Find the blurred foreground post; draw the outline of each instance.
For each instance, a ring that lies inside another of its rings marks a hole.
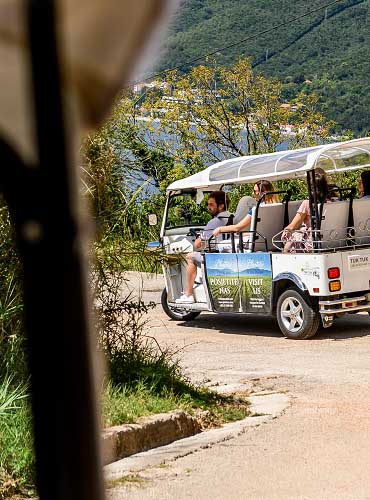
[[[68,136],[62,95],[63,87],[56,32],[56,15],[53,1],[30,0],[28,7],[28,21],[32,85],[38,164],[32,173],[32,181],[24,188],[31,191],[27,198],[29,202],[23,214],[23,220],[18,220],[20,243],[24,266],[26,324],[29,337],[33,411],[35,422],[35,442],[37,461],[37,479],[38,491],[41,499],[97,500],[103,498],[103,486],[99,453],[99,428],[95,406],[95,388],[92,357],[93,353],[88,308],[86,264],[83,253],[84,235],[78,208],[78,190],[71,140]]]
[[[8,203],[15,226],[18,246],[23,264],[24,282],[25,323],[28,341],[37,471],[36,479],[40,500],[101,500],[104,496],[99,450],[99,427],[96,406],[94,363],[95,336],[91,333],[85,250],[88,230],[79,208],[78,190],[79,171],[75,156],[77,138],[85,126],[97,126],[117,92],[132,71],[133,63],[157,21],[163,17],[164,8],[172,0],[139,0],[135,2],[111,0],[81,0],[75,4],[70,0],[4,0],[0,5],[0,56],[6,56],[0,72],[7,94],[0,99],[0,187]]]

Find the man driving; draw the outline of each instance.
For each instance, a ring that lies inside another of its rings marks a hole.
[[[207,207],[208,211],[213,217],[204,228],[201,236],[197,237],[194,243],[194,248],[196,251],[192,252],[187,255],[186,280],[186,284],[184,292],[175,302],[179,304],[188,303],[194,303],[193,288],[198,269],[201,265],[201,253],[197,250],[200,250],[203,243],[210,239],[215,229],[226,224],[230,214],[226,209],[229,204],[229,197],[224,191],[214,191],[209,196]]]

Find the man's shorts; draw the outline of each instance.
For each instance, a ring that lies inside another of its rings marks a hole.
[[[201,267],[201,253],[199,252],[193,252],[193,254],[192,258],[193,262],[197,267]]]

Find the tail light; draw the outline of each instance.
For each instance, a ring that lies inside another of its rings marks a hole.
[[[333,267],[328,269],[328,278],[331,279],[338,279],[340,276],[340,269],[337,267]]]
[[[329,284],[329,289],[331,292],[340,291],[341,289],[341,284],[340,280],[336,280],[334,281],[330,281]]]

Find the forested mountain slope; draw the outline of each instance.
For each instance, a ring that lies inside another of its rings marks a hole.
[[[336,2],[325,0],[310,2],[299,0],[187,0],[174,21],[166,45],[166,50],[159,69],[168,69],[182,64],[181,71],[186,71],[190,68],[186,63],[198,57],[246,38],[250,39],[220,52],[214,56],[218,63],[228,65],[241,56],[251,56],[255,70],[265,75],[280,78],[286,85],[286,92],[289,97],[303,89],[317,91],[322,97],[322,108],[326,115],[338,123],[338,129],[352,129],[357,135],[370,131],[370,0],[343,0]],[[286,24],[268,33],[261,33],[279,24]],[[304,14],[330,3],[330,5],[308,15]],[[304,15],[294,22],[290,20]]]

